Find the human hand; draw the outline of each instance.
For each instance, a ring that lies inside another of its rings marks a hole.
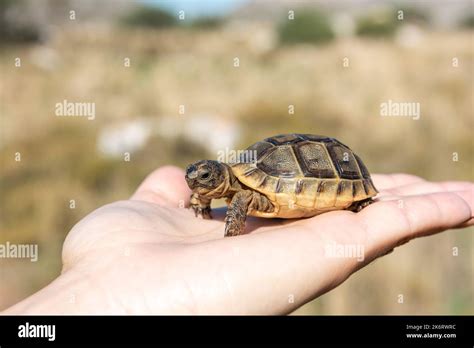
[[[357,213],[346,211],[329,212],[309,219],[292,220],[247,218],[246,235],[224,238],[224,209],[213,210],[214,220],[197,219],[192,211],[179,207],[188,204],[190,193],[181,170],[174,167],[164,167],[154,172],[144,181],[130,200],[117,202],[101,207],[84,218],[69,233],[63,246],[63,270],[61,275],[47,287],[4,312],[8,314],[24,313],[47,314],[160,314],[286,314],[339,285],[352,274],[375,259],[409,240],[454,228],[466,227],[474,224],[474,184],[467,182],[432,183],[407,174],[373,175],[373,181],[380,192],[375,203]],[[360,262],[354,257],[331,257],[326,251],[329,245],[363,245],[364,259]]]

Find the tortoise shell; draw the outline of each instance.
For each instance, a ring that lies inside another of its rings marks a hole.
[[[273,212],[248,211],[250,216],[293,218],[314,216],[327,211],[346,209],[356,202],[368,199],[376,195],[377,191],[373,184],[368,170],[359,157],[347,146],[335,139],[330,137],[306,134],[286,134],[268,138],[254,144],[247,149],[256,153],[256,160],[246,163],[241,160],[237,163],[229,164],[234,174],[244,187],[257,191],[269,198],[275,207]]]

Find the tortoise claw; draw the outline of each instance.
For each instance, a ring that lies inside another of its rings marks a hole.
[[[199,217],[203,219],[212,219],[210,207],[204,207],[196,206],[192,206],[192,208],[194,212],[196,217]]]

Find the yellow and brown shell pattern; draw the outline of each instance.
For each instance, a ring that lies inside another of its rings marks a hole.
[[[363,162],[350,148],[333,138],[324,136],[305,134],[286,134],[268,138],[256,143],[247,149],[256,153],[255,161],[248,163],[228,163],[237,178],[245,187],[259,192],[269,198],[276,208],[270,213],[255,211],[249,211],[250,215],[266,217],[296,218],[313,216],[324,212],[349,208],[355,202],[365,200],[376,195],[377,191],[372,182],[369,172]]]

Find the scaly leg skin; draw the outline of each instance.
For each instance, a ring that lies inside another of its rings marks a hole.
[[[364,200],[356,202],[355,202],[348,208],[347,209],[354,212],[359,212],[366,207],[375,202],[372,198],[369,198]]]
[[[244,231],[247,214],[252,210],[265,212],[269,212],[273,211],[274,207],[267,197],[257,192],[247,190],[236,192],[232,198],[228,208],[225,220],[225,236],[236,236],[242,234]]]
[[[225,222],[225,236],[235,236],[240,234],[244,231],[245,223],[247,215],[248,208],[252,197],[252,192],[247,190],[248,191],[239,191],[233,196],[228,208],[226,215]]]
[[[190,202],[190,206],[193,210],[195,214],[196,217],[201,217],[204,219],[212,219],[210,206],[211,200],[203,197],[196,193],[191,194]]]

